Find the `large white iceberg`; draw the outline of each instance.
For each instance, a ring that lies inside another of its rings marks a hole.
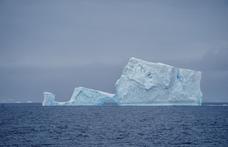
[[[103,105],[104,101],[111,100],[118,104],[116,105],[123,106],[140,106],[163,105],[201,105],[202,101],[202,93],[200,89],[201,72],[187,69],[183,69],[160,63],[154,63],[135,58],[131,58],[128,64],[124,68],[123,72],[120,78],[116,83],[116,91],[115,95],[95,90],[82,87],[76,88],[69,102],[55,102],[55,95],[51,93],[45,92],[44,97],[43,106],[60,106],[65,105],[69,106],[98,105],[96,106]]]
[[[121,106],[128,105],[187,105],[201,105],[202,99],[202,93],[200,89],[201,72],[185,69],[178,68],[164,64],[160,63],[153,63],[134,58],[131,58],[128,64],[124,68],[123,72],[120,78],[117,82],[115,86],[116,86],[116,92],[115,96],[116,100]]]

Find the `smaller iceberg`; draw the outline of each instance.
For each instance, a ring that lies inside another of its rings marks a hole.
[[[81,106],[85,106],[83,105],[90,106],[99,106],[103,105],[103,103],[109,100],[113,101],[115,102],[114,98],[114,94],[112,94],[96,90],[86,88],[82,87],[77,87],[79,88],[75,88],[75,89],[72,96],[70,100],[66,102],[59,102],[55,101],[55,95],[49,92],[44,92],[44,97],[43,106],[76,106],[74,105]]]

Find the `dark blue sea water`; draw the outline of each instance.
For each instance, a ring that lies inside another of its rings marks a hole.
[[[205,147],[215,146],[228,147],[228,107],[222,104],[212,104],[205,104],[202,106],[163,106],[129,107],[109,106],[111,105],[93,107],[89,106],[81,107],[44,107],[39,104],[0,104],[0,146],[103,146],[107,147],[118,146],[172,146],[207,146]]]

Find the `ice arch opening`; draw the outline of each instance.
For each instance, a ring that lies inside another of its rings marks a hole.
[[[101,105],[104,106],[119,106],[119,104],[115,101],[111,99],[109,100],[103,101],[105,102]]]

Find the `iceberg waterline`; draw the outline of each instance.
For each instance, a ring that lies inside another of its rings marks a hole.
[[[114,101],[117,105],[122,106],[142,106],[165,105],[201,105],[202,101],[202,93],[200,89],[201,72],[192,70],[179,68],[168,65],[161,63],[154,63],[135,58],[132,57],[124,68],[121,76],[119,80],[118,79],[115,85],[116,89],[116,94],[111,94],[104,92],[92,89],[81,87],[75,88],[72,96],[70,100],[66,102],[59,102],[55,101],[55,95],[48,92],[44,92],[44,97],[43,106],[81,106],[85,105],[98,106],[103,105],[104,102],[108,100]]]

